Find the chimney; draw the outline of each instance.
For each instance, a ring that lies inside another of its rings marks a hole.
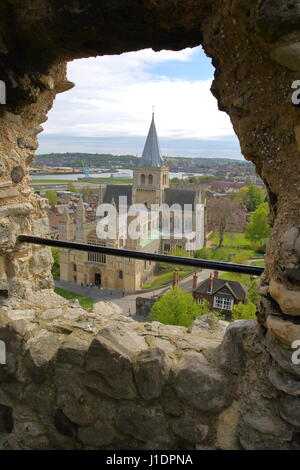
[[[214,271],[214,277],[217,278],[218,278],[219,272],[218,271]]]
[[[208,292],[211,293],[213,292],[213,275],[211,272],[209,280],[209,287]]]
[[[193,275],[192,288],[194,290],[196,289],[197,285],[197,274],[196,271]]]

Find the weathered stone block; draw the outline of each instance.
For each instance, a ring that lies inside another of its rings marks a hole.
[[[58,351],[57,358],[58,361],[76,365],[83,367],[85,360],[85,356],[90,344],[89,342],[79,338],[73,338],[63,343]]]
[[[300,379],[289,373],[277,366],[274,366],[270,368],[268,376],[271,383],[277,390],[282,391],[290,395],[295,396],[300,396]]]
[[[265,343],[268,350],[275,361],[282,369],[296,376],[300,377],[300,369],[299,365],[293,363],[293,354],[295,350],[291,348],[291,345],[287,346],[283,346],[281,342],[277,339],[268,331],[265,338]]]
[[[129,404],[120,407],[116,420],[116,426],[123,434],[128,435],[138,440],[147,442],[148,441],[161,443],[165,443],[170,440],[167,428],[167,422],[160,408],[156,407],[144,407],[140,405]]]
[[[285,346],[289,348],[295,340],[300,340],[300,324],[293,323],[292,321],[288,321],[286,318],[272,315],[269,315],[267,318],[266,324],[269,331]]]
[[[226,371],[235,374],[239,374],[243,369],[245,364],[246,356],[244,344],[246,337],[252,334],[257,326],[257,322],[254,320],[237,320],[228,326],[222,343],[218,352],[220,366]]]
[[[35,383],[41,383],[45,381],[48,375],[49,371],[49,365],[50,361],[54,358],[61,344],[65,339],[64,335],[55,334],[48,332],[50,331],[42,330],[36,336],[28,341],[27,361],[26,359],[27,366],[31,374],[32,378]]]
[[[300,290],[295,290],[289,289],[279,282],[271,278],[269,289],[271,295],[276,301],[279,305],[283,313],[287,315],[296,316],[300,316]]]
[[[188,329],[188,333],[192,333],[199,334],[203,337],[213,338],[218,339],[222,339],[228,326],[229,326],[229,322],[222,321],[217,318],[214,314],[208,313],[210,314],[203,315],[196,319]]]
[[[190,416],[183,416],[179,418],[173,420],[171,427],[174,434],[182,440],[190,443],[195,444],[199,443],[204,440],[207,436],[208,432],[208,426],[204,424],[198,422]]]
[[[219,415],[217,429],[216,447],[223,450],[234,450],[239,449],[238,434],[239,405],[238,401],[233,401],[232,405],[227,409],[226,409]]]
[[[180,399],[193,408],[209,413],[216,413],[229,404],[230,398],[230,388],[226,377],[217,369],[212,367],[206,360],[202,354],[198,353],[187,353],[184,357],[183,363],[175,378],[174,387]]]
[[[157,398],[162,394],[162,390],[168,379],[169,373],[169,368],[164,351],[158,348],[153,348],[139,353],[133,365],[135,379],[140,395],[147,400]]]
[[[298,397],[294,396],[286,395],[284,395],[280,398],[279,403],[279,412],[282,419],[283,419],[290,424],[299,428],[300,426],[300,400]]]
[[[65,366],[57,367],[55,371],[55,382],[57,389],[57,404],[59,408],[69,420],[81,426],[88,426],[93,424],[97,419],[97,406],[95,397],[86,390],[84,386],[84,381],[79,371],[80,370],[66,364]]]
[[[128,349],[117,344],[114,344],[99,333],[92,342],[88,351],[86,359],[86,370],[91,373],[86,375],[85,380],[86,386],[94,391],[98,391],[114,398],[132,398],[136,396],[136,390],[133,379],[133,375],[131,359],[128,355]]]

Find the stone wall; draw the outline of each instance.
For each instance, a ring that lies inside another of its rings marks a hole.
[[[300,260],[299,197],[300,136],[299,109],[291,104],[292,83],[299,78],[300,59],[299,2],[288,0],[150,0],[138,2],[130,0],[68,0],[64,2],[41,0],[25,0],[21,2],[6,0],[0,4],[0,77],[7,84],[7,105],[0,105],[0,295],[12,302],[9,308],[27,298],[40,300],[40,296],[52,286],[50,250],[16,242],[19,234],[43,235],[48,231],[45,201],[34,194],[28,186],[28,165],[34,158],[38,134],[57,93],[65,91],[73,86],[66,78],[66,62],[75,58],[118,53],[152,47],[156,49],[180,49],[202,44],[216,69],[212,90],[220,109],[228,113],[240,142],[243,155],[254,163],[268,190],[273,230],[267,250],[266,269],[261,281],[261,304],[258,312],[259,332],[255,336],[249,325],[230,327],[232,342],[232,360],[236,368],[241,358],[238,345],[253,342],[241,381],[237,379],[238,399],[229,394],[234,413],[240,403],[239,435],[241,444],[247,448],[296,446],[297,432],[293,438],[293,426],[299,426],[299,367],[291,363],[291,343],[299,335],[300,297],[299,264]],[[21,335],[12,327],[6,325],[7,318],[4,311],[2,332],[9,334],[14,345],[15,368],[9,369],[11,374],[19,373],[27,385],[27,374],[35,370],[29,351],[23,357]],[[18,408],[18,400],[10,405],[1,399],[2,429],[11,429],[13,416],[20,427],[25,426],[27,413],[40,414],[32,410],[35,403],[32,395],[28,405]],[[96,359],[98,346],[108,360],[132,365],[131,355],[120,346],[108,345],[97,337],[92,343]],[[140,395],[136,395],[141,408],[131,412],[132,420],[148,412],[155,422],[165,416],[161,408],[148,408]],[[47,357],[45,365],[52,373],[49,388],[57,398],[65,393],[56,384],[54,363]],[[201,425],[208,426],[207,442],[214,442],[216,421],[201,418]],[[59,404],[58,420],[60,428],[76,429],[65,418],[66,414]],[[39,359],[42,336],[33,328],[32,346]],[[81,390],[80,375],[89,372],[77,365],[78,369],[71,381],[76,390]],[[46,328],[45,337],[57,345],[62,339],[50,323],[51,333]],[[218,368],[212,383],[223,385],[225,395],[230,389]],[[210,371],[211,366],[198,356],[193,363],[196,371],[200,367]],[[193,415],[196,402],[191,402],[183,414],[197,420],[199,415]],[[123,435],[131,435],[120,426],[120,419],[131,411],[118,412],[118,431]],[[193,369],[186,373],[198,390],[197,373]],[[118,400],[130,400],[120,382]],[[47,413],[54,412],[50,393],[41,397],[48,400]],[[168,377],[178,376],[173,371],[184,369],[184,357]],[[34,393],[44,389],[38,374]],[[180,345],[188,334],[183,332],[177,337]],[[165,418],[168,430],[176,418]],[[252,355],[260,354],[259,369]],[[109,376],[104,382],[108,388],[112,387]],[[42,436],[40,447],[49,445]],[[209,387],[209,374],[202,372]],[[40,312],[34,308],[34,318],[39,318]],[[173,444],[176,432],[168,435]],[[135,394],[137,385],[133,384],[130,393]],[[33,433],[43,436],[38,427]],[[221,421],[227,423],[226,414]],[[80,425],[89,428],[90,423]]]
[[[212,449],[269,448],[297,449],[297,423],[289,423],[291,416],[294,421],[294,403],[284,401],[279,411],[274,400],[279,395],[268,381],[264,371],[270,360],[263,344],[263,335],[255,321],[238,321],[230,325],[211,314],[196,320],[190,329],[153,323],[138,323],[120,314],[119,307],[108,302],[99,302],[92,311],[84,311],[76,301],[63,301],[51,292],[36,295],[34,303],[27,301],[14,305],[8,300],[1,308],[0,340],[7,344],[7,365],[0,366],[0,449]]]
[[[151,309],[154,304],[159,298],[159,296],[156,296],[151,298],[141,297],[136,297],[136,314],[144,317],[144,318],[146,322],[146,319],[150,313]]]

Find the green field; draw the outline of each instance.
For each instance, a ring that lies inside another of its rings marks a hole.
[[[59,295],[65,298],[66,299],[78,299],[79,302],[82,307],[87,309],[93,307],[94,301],[92,298],[82,296],[78,295],[66,290],[59,288],[55,288],[54,291]]]
[[[212,259],[216,261],[230,261],[233,256],[242,252],[249,259],[264,258],[264,254],[256,252],[252,247],[250,242],[245,238],[245,233],[225,232],[224,236],[223,245],[221,248],[217,248],[219,241],[219,234],[214,232],[209,239],[212,244]]]
[[[234,248],[238,247],[244,249],[252,249],[250,242],[245,238],[245,234],[243,233],[229,232],[225,232],[224,234],[223,245],[225,247],[234,247]],[[219,242],[219,233],[214,232],[210,238],[210,242],[211,241],[213,245],[217,246]]]

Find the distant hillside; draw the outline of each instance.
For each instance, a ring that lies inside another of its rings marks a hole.
[[[123,167],[130,168],[135,165],[137,161],[137,157],[130,155],[126,155],[116,156],[109,154],[100,154],[78,153],[52,153],[48,154],[41,154],[36,156],[35,165],[60,166],[81,167],[83,166],[82,162],[83,162],[90,167],[108,167],[106,168],[115,167]]]
[[[99,168],[97,167],[110,168],[114,167],[123,168],[131,168],[138,163],[138,157],[131,155],[93,154],[86,153],[52,153],[48,154],[41,154],[36,156],[36,160],[34,164],[38,166],[42,165],[53,166],[68,166],[78,168],[83,166],[82,161],[91,168]],[[244,161],[236,160],[225,158],[196,158],[174,157],[164,157],[166,163],[173,167],[185,165],[194,166],[201,168],[207,168],[215,166],[242,166],[253,166],[252,163]]]

